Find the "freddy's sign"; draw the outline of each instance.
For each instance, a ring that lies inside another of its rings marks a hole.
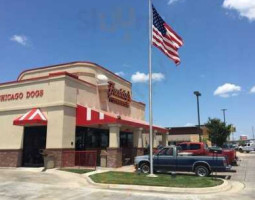
[[[15,101],[25,99],[30,99],[43,97],[44,91],[45,90],[35,90],[31,91],[23,92],[12,93],[0,95],[0,102],[13,101]]]
[[[111,102],[122,106],[129,107],[131,101],[131,97],[130,92],[122,89],[116,89],[115,87],[115,83],[114,83],[110,81],[108,83],[108,96],[109,102]]]

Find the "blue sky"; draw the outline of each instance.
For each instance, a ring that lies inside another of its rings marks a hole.
[[[157,49],[153,47],[152,52],[153,71],[156,78],[153,85],[153,108],[155,124],[166,126],[182,126],[197,123],[196,100],[193,91],[198,90],[203,94],[200,99],[201,123],[205,123],[209,117],[223,118],[221,108],[227,108],[226,120],[237,127],[236,139],[241,134],[252,136],[250,127],[255,126],[255,87],[254,71],[255,63],[255,11],[255,0],[154,0],[153,2],[159,13],[165,20],[184,40],[184,46],[179,49],[182,63],[178,67]],[[148,64],[148,1],[144,0],[104,0],[77,0],[71,1],[63,0],[45,1],[22,0],[0,0],[0,82],[15,80],[20,72],[29,68],[80,60],[91,61],[99,64],[114,72],[119,72],[125,79],[133,81],[133,99],[145,102],[148,106],[148,86],[147,82]]]

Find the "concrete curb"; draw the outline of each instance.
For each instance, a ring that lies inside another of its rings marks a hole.
[[[95,183],[89,176],[94,174],[101,173],[109,171],[109,170],[106,171],[102,171],[96,172],[96,171],[88,173],[83,175],[85,177],[89,184],[90,184],[97,187],[98,188],[104,189],[123,190],[127,190],[143,192],[160,192],[169,193],[188,194],[186,193],[193,194],[206,194],[224,192],[229,190],[233,187],[232,186],[229,181],[222,179],[224,183],[218,186],[203,188],[183,188],[171,187],[151,186],[131,185],[127,185],[107,184]]]

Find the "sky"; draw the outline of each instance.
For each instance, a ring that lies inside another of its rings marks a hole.
[[[198,90],[202,94],[200,100],[201,124],[207,123],[209,117],[224,119],[221,109],[226,108],[226,122],[235,126],[237,130],[234,137],[238,139],[240,135],[252,136],[252,126],[255,126],[255,37],[255,0],[153,0],[154,5],[161,16],[184,40],[184,45],[178,50],[182,62],[178,67],[154,46],[152,50],[153,90],[153,120],[155,124],[169,127],[197,125],[197,115],[196,98],[193,92]],[[71,0],[46,0],[42,1],[26,0],[0,0],[0,82],[14,81],[23,70],[38,67],[74,61],[90,61],[101,65],[132,82],[132,93],[133,99],[146,103],[146,119],[148,119],[148,0]]]

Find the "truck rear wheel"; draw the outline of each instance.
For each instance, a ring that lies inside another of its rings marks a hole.
[[[204,177],[209,176],[210,172],[208,168],[204,166],[200,165],[195,168],[195,172],[197,176]]]
[[[142,163],[140,167],[142,173],[148,174],[150,172],[150,168],[149,163]]]

